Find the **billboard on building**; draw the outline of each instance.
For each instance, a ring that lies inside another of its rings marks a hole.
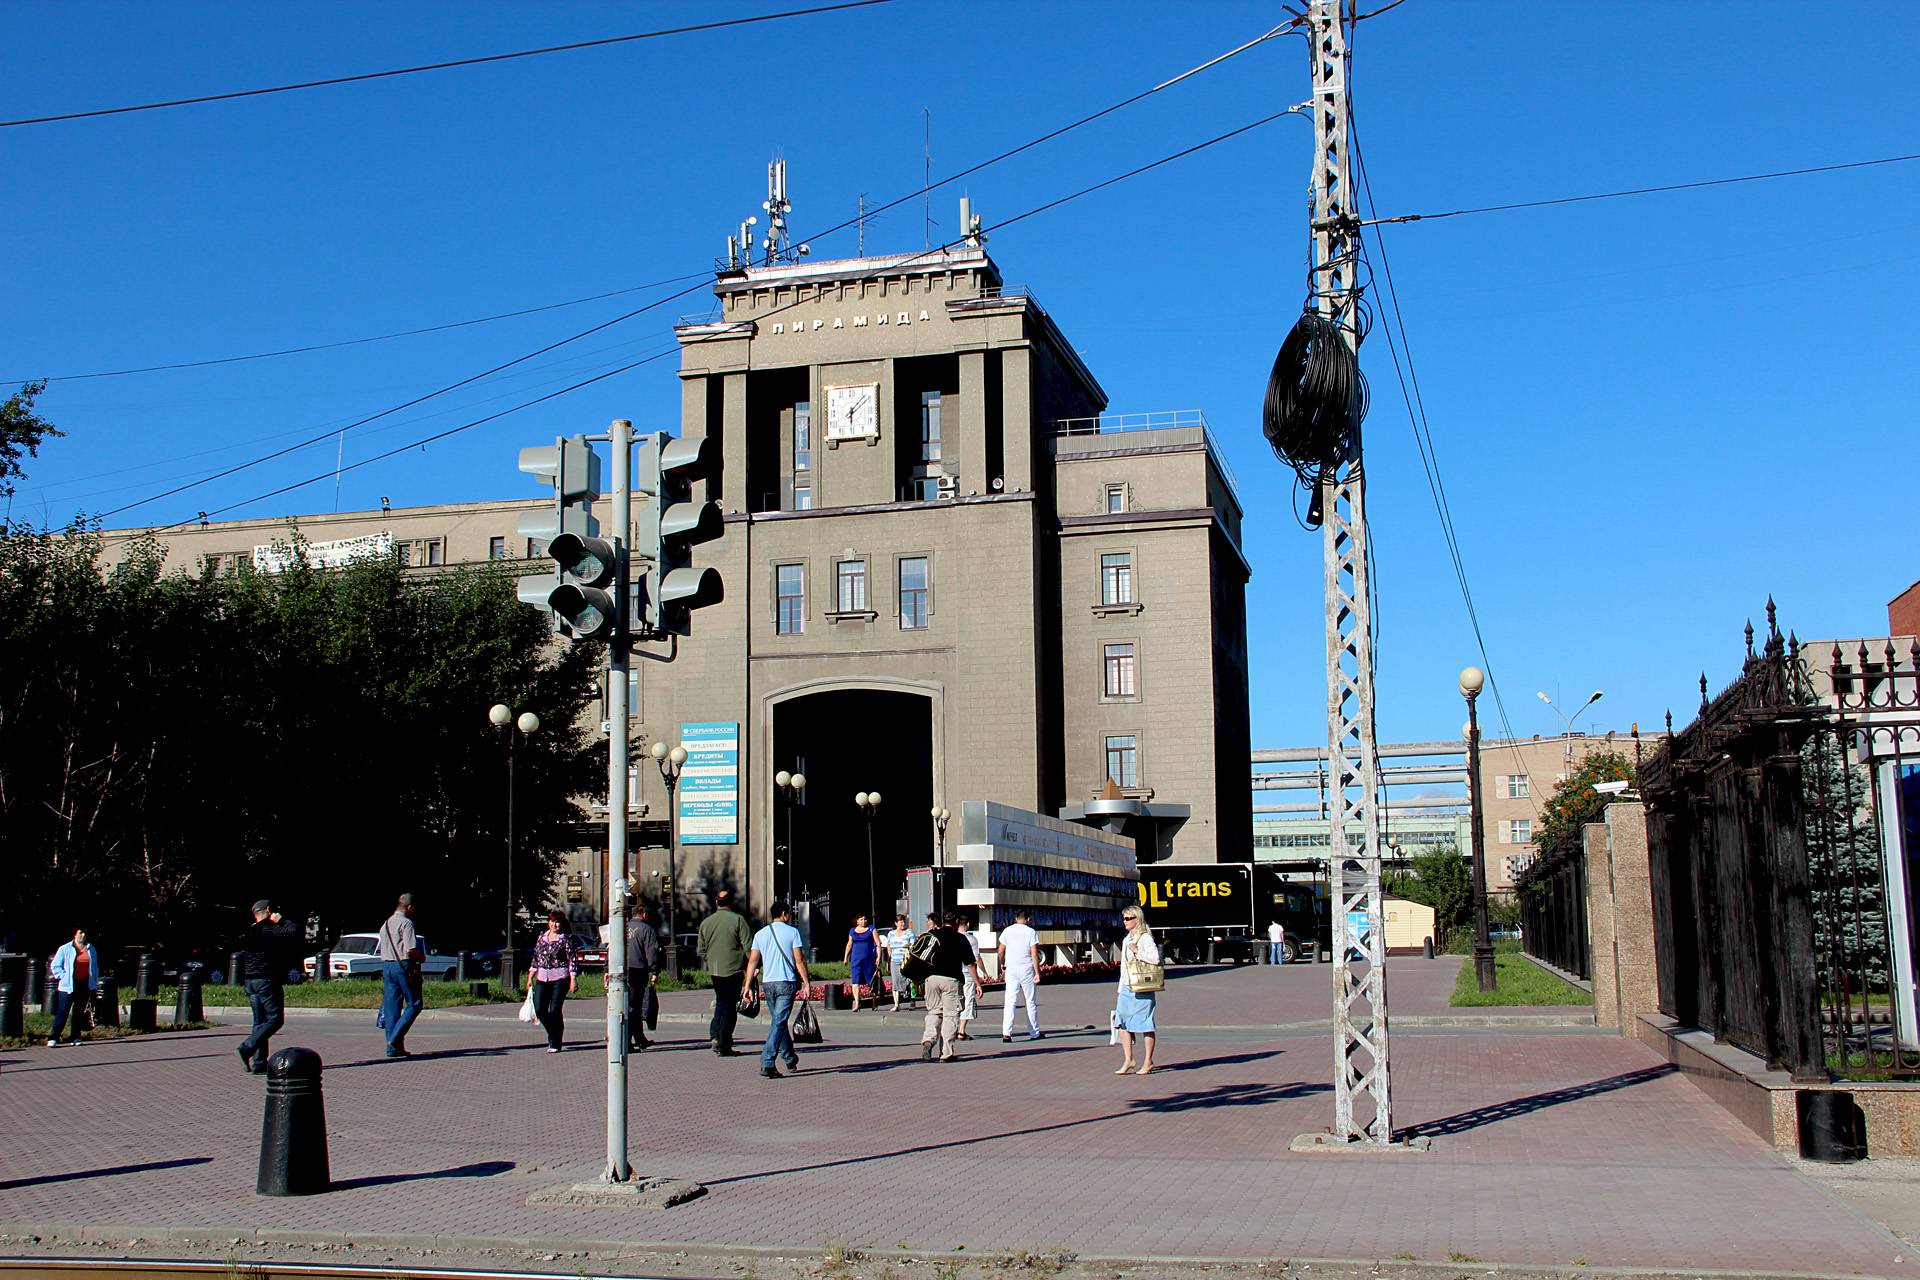
[[[314,568],[338,568],[359,560],[387,558],[392,555],[393,541],[390,531],[352,538],[306,543],[304,549],[307,563]],[[254,547],[252,559],[255,571],[265,573],[280,573],[292,568],[296,561],[295,546],[290,542],[276,541]]]
[[[680,774],[677,796],[680,844],[730,844],[739,842],[739,722],[700,722],[682,724],[680,743],[689,754]]]
[[[956,855],[964,877],[955,897],[959,906],[979,909],[981,929],[995,933],[1012,923],[1015,909],[1026,907],[1044,944],[1107,942],[1119,936],[1121,908],[1136,898],[1139,875],[1134,840],[1057,818],[989,802],[967,801],[961,805],[961,843]]]

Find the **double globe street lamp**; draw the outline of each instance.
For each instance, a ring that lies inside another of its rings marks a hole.
[[[512,885],[512,877],[515,849],[514,780],[514,757],[516,743],[529,737],[539,729],[541,722],[535,713],[527,711],[515,716],[513,709],[504,704],[496,704],[488,712],[489,721],[505,739],[507,755],[506,899],[506,930],[500,960],[500,979],[503,991],[517,991],[517,980],[512,932],[516,915]]]
[[[935,805],[929,813],[935,826],[937,845],[936,873],[934,881],[933,908],[936,914],[943,912],[944,846],[945,833],[951,816],[950,810]]]
[[[777,869],[784,864],[786,871],[787,890],[785,897],[791,904],[794,896],[793,845],[793,809],[798,803],[806,785],[806,779],[803,773],[780,770],[774,776],[776,794],[786,811],[785,842],[776,846],[775,857],[776,874],[773,886],[773,896],[779,897]]]
[[[866,820],[869,873],[869,896],[868,911],[870,923],[877,918],[877,898],[874,863],[873,823],[882,800],[881,794],[876,791],[871,792],[861,791],[854,797],[856,805],[861,809]]]
[[[668,974],[677,980],[680,976],[675,918],[675,903],[677,896],[677,809],[675,793],[681,770],[689,755],[683,746],[676,745],[669,748],[665,742],[655,741],[648,750],[658,765],[667,794],[669,825],[668,866],[664,896],[664,914],[667,936],[664,961]]]
[[[1472,849],[1472,886],[1475,915],[1473,957],[1478,989],[1483,992],[1495,991],[1497,985],[1493,949],[1489,933],[1482,788],[1480,782],[1479,730],[1477,720],[1477,698],[1484,684],[1484,674],[1480,669],[1470,666],[1460,672],[1459,689],[1467,704],[1468,720],[1463,729],[1467,750],[1467,775],[1470,804],[1470,837]]]

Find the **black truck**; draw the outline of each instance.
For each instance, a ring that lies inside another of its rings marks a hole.
[[[1140,866],[1139,895],[1149,923],[1175,963],[1248,963],[1264,957],[1268,943],[1268,926],[1276,919],[1286,932],[1282,958],[1288,963],[1311,954],[1312,943],[1319,941],[1321,955],[1331,955],[1330,917],[1323,870],[1316,868],[1312,880],[1284,879],[1281,867],[1257,863],[1159,863]]]

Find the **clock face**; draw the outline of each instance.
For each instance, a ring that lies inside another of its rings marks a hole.
[[[828,439],[851,439],[876,437],[878,433],[877,406],[877,384],[826,387],[828,404]]]

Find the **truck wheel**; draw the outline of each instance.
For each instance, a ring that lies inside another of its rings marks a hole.
[[[1290,939],[1282,943],[1282,963],[1292,963],[1298,960],[1300,953],[1299,946]]]

